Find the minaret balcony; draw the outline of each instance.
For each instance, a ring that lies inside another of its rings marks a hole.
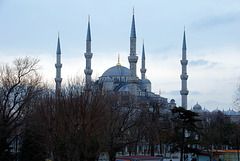
[[[62,82],[62,78],[55,78],[55,82]]]
[[[138,59],[138,56],[130,55],[132,56],[128,56],[129,63],[137,63]]]
[[[188,95],[189,91],[187,90],[181,90],[180,93],[182,95]]]
[[[62,64],[55,64],[55,67],[58,68],[62,68]]]
[[[188,64],[188,60],[181,60],[180,63],[181,61],[181,65],[187,65]]]
[[[86,59],[91,59],[93,55],[92,53],[84,53]]]
[[[142,69],[144,68],[140,69],[141,74],[142,73],[146,73],[146,70],[148,69]]]
[[[180,76],[181,80],[187,80],[188,79],[188,75],[187,74],[183,74],[181,75]]]
[[[91,75],[93,71],[92,69],[85,69],[84,72],[86,75]]]

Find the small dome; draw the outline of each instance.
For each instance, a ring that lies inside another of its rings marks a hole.
[[[145,84],[149,83],[150,85],[151,83],[151,81],[149,79],[145,79],[141,81]]]
[[[204,108],[203,111],[203,112],[207,113],[211,113],[210,112],[209,110]]]
[[[202,110],[201,104],[200,106],[197,102],[197,104],[193,106],[193,110]]]
[[[123,66],[114,66],[108,69],[103,73],[102,77],[107,77],[107,76],[111,77],[116,76],[129,76],[130,74],[130,70],[127,68]]]
[[[221,110],[217,109],[216,109],[212,111],[213,113],[222,112]]]
[[[236,115],[237,112],[234,111],[229,109],[228,111],[224,112],[224,114],[229,115]]]
[[[112,82],[113,80],[109,77],[108,77],[104,79],[104,82]]]
[[[175,103],[175,101],[176,100],[172,99],[171,98],[170,103]]]

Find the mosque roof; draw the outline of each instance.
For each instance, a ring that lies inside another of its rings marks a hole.
[[[131,85],[127,84],[123,86],[117,91],[125,92],[130,91],[130,86]],[[139,92],[143,91],[138,87],[137,86],[137,91]]]
[[[145,79],[141,82],[146,83],[150,83],[151,85],[151,81],[149,79]]]
[[[170,103],[175,103],[175,101],[176,100],[172,99],[171,98]]]
[[[237,112],[234,111],[229,109],[229,110],[224,112],[225,115],[236,115]]]
[[[104,79],[104,82],[112,82],[113,80],[109,77],[108,77]]]
[[[204,108],[203,111],[203,112],[210,113],[210,111],[209,110]]]
[[[193,110],[202,110],[201,104],[200,106],[197,102],[197,104],[193,106]]]
[[[102,77],[107,77],[107,76],[111,77],[118,76],[129,76],[130,74],[130,70],[127,68],[123,66],[114,66],[110,68],[105,71],[102,75]]]
[[[212,111],[214,113],[221,112],[221,110],[217,109],[216,109]]]

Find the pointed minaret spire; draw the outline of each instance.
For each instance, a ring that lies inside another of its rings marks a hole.
[[[187,50],[186,45],[185,32],[185,28],[184,26],[184,30],[183,43],[182,50],[186,51]]]
[[[188,77],[187,72],[187,68],[188,60],[186,58],[186,45],[185,30],[185,26],[184,29],[183,41],[182,54],[182,60],[180,61],[182,66],[182,73],[180,77],[182,82],[182,86],[181,86],[182,88],[180,92],[182,99],[182,107],[186,109],[187,109],[187,96],[189,92],[187,89],[187,81]]]
[[[137,88],[138,78],[136,74],[136,65],[138,60],[138,56],[136,54],[136,32],[135,27],[134,12],[134,8],[133,10],[133,14],[131,30],[130,39],[130,56],[128,56],[128,60],[130,64],[130,76],[128,80],[130,85],[130,94],[134,95],[136,99],[137,97]]]
[[[91,68],[91,59],[93,55],[91,52],[91,39],[90,24],[90,16],[89,14],[88,21],[87,37],[86,40],[86,53],[84,54],[86,59],[86,67],[84,71],[86,79],[86,89],[90,89],[91,87],[91,75],[93,71]]]
[[[132,38],[136,38],[136,34],[135,25],[134,12],[134,7],[133,10],[133,15],[132,20],[131,33],[130,37]]]
[[[90,24],[90,14],[88,17],[88,25],[87,36],[86,40],[89,41],[91,41],[91,37]]]
[[[60,41],[60,35],[58,31],[58,39],[57,48],[57,52],[55,53],[60,54],[61,54]]]
[[[60,44],[60,40],[59,31],[58,34],[58,40],[57,44],[56,59],[57,59],[56,62],[55,66],[56,70],[56,76],[55,80],[56,84],[56,93],[58,96],[61,90],[61,84],[62,80],[61,75],[61,70],[62,66],[61,61],[61,51]]]
[[[147,69],[145,67],[145,53],[144,44],[144,40],[143,42],[142,55],[142,68],[140,69],[141,75],[141,79],[144,80],[145,78],[145,74]]]

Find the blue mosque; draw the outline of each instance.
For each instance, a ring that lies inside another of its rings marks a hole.
[[[99,78],[99,79],[93,82],[91,77],[93,70],[91,67],[91,61],[93,54],[91,51],[91,39],[90,18],[88,19],[88,23],[86,41],[86,51],[84,54],[86,61],[86,66],[84,71],[85,75],[85,90],[91,90],[95,89],[102,90],[103,93],[110,92],[114,92],[120,95],[132,95],[134,99],[140,99],[142,98],[148,101],[156,101],[161,103],[167,108],[171,108],[176,106],[175,100],[171,99],[169,103],[167,98],[162,97],[160,93],[158,94],[152,92],[151,85],[151,80],[147,79],[145,74],[147,70],[145,65],[146,59],[145,51],[144,46],[144,42],[142,47],[141,64],[141,77],[139,78],[136,73],[136,68],[138,60],[138,57],[136,53],[136,33],[135,24],[134,9],[133,11],[131,28],[130,37],[130,53],[128,57],[129,64],[129,68],[122,66],[118,56],[118,62],[115,66],[111,67],[104,72]],[[182,58],[181,62],[182,68],[182,73],[180,77],[182,82],[182,88],[180,92],[182,99],[182,107],[187,108],[187,94],[188,96],[187,83],[188,76],[187,73],[187,66],[188,62],[186,58],[186,46],[185,31],[184,31],[182,51]],[[62,83],[61,72],[62,65],[61,62],[61,56],[60,39],[58,34],[57,53],[57,60],[55,65],[56,69],[56,76],[55,80],[56,84],[56,92],[59,92],[61,89],[61,81]]]
[[[175,100],[171,99],[169,102],[167,98],[162,97],[160,93],[158,94],[152,92],[151,85],[151,81],[146,78],[146,74],[147,70],[145,65],[146,63],[146,58],[144,46],[144,42],[142,47],[141,64],[141,68],[140,70],[141,74],[141,78],[138,77],[136,73],[136,66],[138,61],[138,57],[136,53],[136,34],[134,12],[133,10],[132,22],[130,36],[130,53],[128,57],[129,64],[129,68],[122,66],[120,62],[120,58],[118,56],[118,63],[114,66],[109,68],[94,82],[91,77],[93,71],[91,68],[91,61],[93,54],[91,51],[91,40],[90,17],[88,20],[87,34],[86,41],[86,51],[84,54],[86,61],[86,66],[84,71],[85,75],[85,90],[100,90],[104,93],[109,93],[113,92],[122,95],[132,95],[136,99],[144,99],[149,102],[153,101],[161,103],[162,107],[168,110],[176,106]],[[187,66],[188,62],[186,52],[187,51],[186,44],[185,30],[184,30],[182,46],[182,58],[179,63],[182,65],[182,72],[180,76],[181,82],[181,88],[180,92],[181,96],[181,107],[184,107],[186,109],[189,109],[200,114],[206,113],[210,113],[210,111],[204,108],[198,103],[192,107],[188,108],[187,103],[187,97],[189,92],[187,88],[187,81],[188,77],[187,72]],[[62,66],[61,61],[61,57],[60,38],[58,34],[58,39],[56,57],[56,61],[57,60],[55,65],[56,69],[56,76],[55,80],[56,84],[56,92],[59,92],[61,89],[61,84],[62,80],[61,75],[61,70]],[[222,111],[218,109],[211,112],[221,112],[226,115],[231,117],[234,120],[238,120],[240,117],[240,113],[230,109],[226,111]]]

